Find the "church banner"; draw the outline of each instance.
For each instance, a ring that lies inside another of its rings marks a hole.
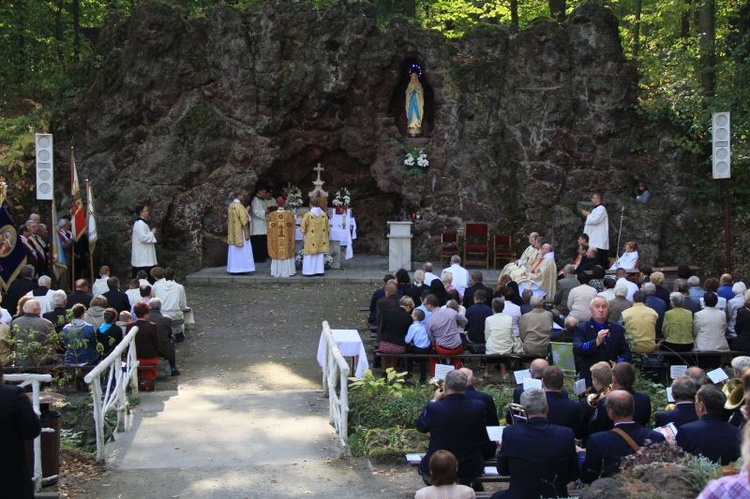
[[[5,196],[5,186],[3,185],[0,194],[0,285],[5,292],[26,263],[26,252],[10,213],[10,208]]]

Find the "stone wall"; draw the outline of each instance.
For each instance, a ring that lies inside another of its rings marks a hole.
[[[677,175],[679,161],[669,160],[673,150],[650,156],[633,153],[639,126],[634,110],[638,77],[634,66],[622,56],[615,17],[605,8],[584,4],[563,23],[541,20],[521,31],[507,27],[481,26],[460,40],[447,40],[402,18],[378,28],[370,3],[347,1],[318,11],[299,2],[276,1],[257,6],[245,14],[221,5],[204,18],[188,19],[184,11],[161,2],[141,3],[132,16],[104,30],[98,46],[102,67],[90,75],[90,87],[77,99],[55,141],[60,145],[74,137],[80,171],[92,180],[100,206],[100,248],[117,267],[129,264],[129,228],[135,201],[150,198],[154,223],[160,227],[159,261],[186,270],[225,264],[226,208],[232,188],[253,189],[259,180],[310,188],[315,164],[323,164],[325,187],[331,194],[344,185],[351,190],[359,227],[356,251],[386,254],[386,221],[412,210],[423,215],[415,230],[414,260],[434,258],[441,231],[460,229],[465,221],[488,221],[493,231],[513,233],[522,248],[526,231],[537,230],[560,246],[559,255],[567,256],[583,223],[575,208],[595,190],[603,190],[610,213],[612,246],[617,242],[621,206],[625,206],[622,240],[637,239],[650,259],[691,259],[686,247],[665,255],[661,254],[681,232],[673,216],[680,211],[686,194],[677,185],[666,198],[658,184]],[[425,136],[406,139],[404,103],[408,63],[421,63],[426,97]],[[419,176],[404,174],[404,146],[429,147],[430,168]],[[647,178],[654,188],[658,200],[649,206],[634,206],[630,196],[638,178]]]

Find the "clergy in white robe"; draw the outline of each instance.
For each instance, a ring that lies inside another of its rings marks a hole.
[[[139,217],[134,223],[132,231],[131,248],[131,257],[132,277],[136,277],[138,270],[144,270],[148,273],[157,263],[155,247],[157,240],[155,234],[157,228],[150,228],[147,222],[149,214],[149,205],[140,205],[137,209]]]
[[[227,269],[227,273],[243,273],[255,271],[252,247],[250,243],[250,236],[249,217],[248,212],[243,203],[247,195],[242,191],[238,191],[234,193],[234,198],[228,209],[228,227],[227,242],[228,246]]]
[[[188,305],[184,286],[174,281],[174,270],[170,268],[164,269],[156,267],[160,271],[152,273],[152,277],[156,280],[152,288],[152,295],[159,298],[162,303],[161,313],[177,321],[184,321],[184,325],[189,327],[195,324],[195,322],[192,311]]]

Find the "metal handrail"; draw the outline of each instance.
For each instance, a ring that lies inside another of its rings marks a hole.
[[[329,421],[334,427],[339,436],[345,456],[348,452],[348,379],[350,372],[350,368],[335,342],[328,322],[324,320],[322,324],[326,345],[323,364],[323,389],[324,395],[329,397]]]
[[[117,432],[125,432],[125,418],[128,407],[127,392],[127,385],[130,384],[134,394],[138,394],[137,370],[139,364],[134,340],[139,328],[135,325],[130,331],[108,356],[102,360],[84,377],[84,381],[92,386],[93,413],[96,432],[97,462],[103,463],[105,459],[104,422],[107,412],[113,409],[117,411]],[[106,370],[106,388],[103,393],[101,381]],[[122,360],[123,354],[127,348],[126,359]]]

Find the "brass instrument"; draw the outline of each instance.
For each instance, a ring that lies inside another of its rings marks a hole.
[[[600,398],[605,397],[613,390],[613,384],[610,384],[603,389],[599,392],[590,394],[587,397],[587,402],[589,406],[593,408],[597,407]]]
[[[722,391],[726,397],[725,409],[730,410],[735,410],[743,404],[745,400],[745,392],[744,383],[737,377],[726,382],[722,387]]]
[[[523,406],[512,402],[509,406],[509,411],[513,424],[526,423],[528,419]]]

